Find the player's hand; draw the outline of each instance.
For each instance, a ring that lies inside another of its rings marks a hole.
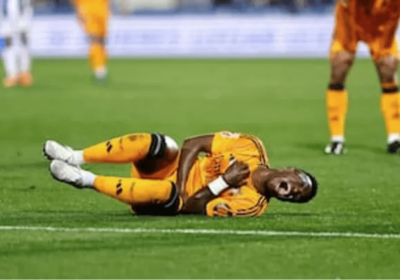
[[[246,184],[248,178],[250,174],[250,171],[248,165],[242,162],[239,162],[235,159],[233,159],[230,165],[226,171],[224,175],[222,175],[222,176],[224,180],[229,186],[234,187],[239,187]]]

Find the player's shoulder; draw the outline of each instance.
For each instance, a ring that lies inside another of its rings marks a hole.
[[[255,135],[250,133],[237,132],[227,131],[223,130],[225,131],[216,132],[215,135],[218,135],[225,138],[237,139],[240,138],[259,138]]]
[[[244,133],[225,131],[220,131],[222,132],[215,133],[214,140],[216,142],[220,141],[221,142],[226,142],[230,140],[233,140],[230,142],[241,143],[251,143],[264,153],[264,145],[261,139],[255,135]]]
[[[215,135],[221,137],[221,138],[232,139],[239,139],[243,134],[238,132],[222,131],[215,133]]]

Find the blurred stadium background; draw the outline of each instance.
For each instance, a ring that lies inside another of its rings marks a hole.
[[[118,13],[122,12],[130,14],[144,14],[148,15],[161,14],[169,14],[196,13],[200,14],[231,13],[288,13],[296,14],[319,13],[328,13],[333,10],[334,0],[113,0],[113,6],[114,12]],[[37,0],[35,5],[39,14],[66,14],[74,12],[68,0]]]
[[[135,57],[295,57],[327,57],[333,24],[334,0],[113,0],[112,5],[113,15],[111,19],[108,43],[110,56]],[[86,54],[86,39],[73,14],[73,9],[68,0],[38,0],[35,5],[35,19],[31,34],[33,55],[43,57],[50,56],[61,57],[70,56],[83,58]],[[366,49],[361,49],[361,55],[367,54]]]

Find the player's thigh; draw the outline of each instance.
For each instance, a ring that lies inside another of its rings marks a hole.
[[[357,30],[355,25],[351,23],[351,16],[348,12],[346,8],[338,4],[335,11],[335,21],[331,44],[330,53],[331,57],[338,53],[343,52],[355,53],[357,45],[359,39],[357,35]]]
[[[89,37],[95,40],[101,40],[105,38],[107,34],[108,18],[108,11],[101,8],[89,8],[81,9],[79,13],[79,17],[83,24],[85,31]]]
[[[395,80],[395,76],[397,71],[399,56],[398,42],[398,38],[393,38],[391,44],[388,44],[385,48],[382,40],[384,40],[383,38],[379,40],[376,40],[370,44],[369,44],[371,55],[374,61],[377,68],[380,79],[382,82]]]
[[[3,38],[11,38],[15,32],[14,31],[13,24],[10,20],[3,18],[4,19],[0,19],[0,37]]]
[[[29,34],[30,30],[31,30],[32,22],[32,18],[31,14],[22,14],[18,22],[17,28],[19,33]]]
[[[10,14],[4,12],[4,9],[0,15],[0,37],[4,38],[9,37],[13,37],[16,32],[17,34],[18,30],[18,17],[14,15],[15,16],[10,16]]]
[[[370,42],[368,42],[369,50],[370,48],[370,53],[374,61],[377,61],[383,57],[388,56],[392,56],[398,59],[399,58],[398,39],[397,37],[387,38],[382,37],[378,37]],[[391,43],[386,43],[389,41]]]
[[[0,15],[0,37],[12,37],[16,36],[21,33],[25,33],[25,34],[29,33],[32,23],[32,19],[33,11],[30,6],[21,6],[23,7],[14,8],[5,12],[4,9]],[[11,1],[14,5],[19,1]]]
[[[107,36],[108,30],[109,16],[109,12],[107,9],[103,9],[98,12],[97,21],[99,31],[99,35],[101,35],[103,39],[104,38]]]

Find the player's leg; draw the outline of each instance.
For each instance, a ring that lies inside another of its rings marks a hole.
[[[19,38],[18,54],[19,60],[19,71],[20,69],[19,78],[19,84],[25,87],[31,86],[33,82],[33,78],[31,74],[31,57],[29,47],[29,34],[32,18],[33,13],[33,9],[29,1],[22,1],[20,8],[20,14],[18,22]]]
[[[78,19],[85,32],[87,35],[89,43],[89,63],[94,76],[98,80],[103,80],[107,77],[106,58],[107,60],[106,54],[105,43],[107,31],[108,9],[105,1],[103,7],[102,1],[98,1],[95,3],[92,1],[82,1],[82,3],[78,3],[76,7]]]
[[[134,178],[125,178],[98,176],[88,171],[83,170],[78,167],[70,165],[62,161],[57,160],[53,160],[50,165],[50,171],[52,176],[57,180],[71,185],[80,189],[86,188],[95,190],[106,195],[116,199],[131,206],[134,211],[138,214],[169,215],[173,215],[177,213],[183,205],[174,183],[168,181],[156,180],[145,180]]]
[[[5,88],[16,86],[18,81],[18,46],[17,48],[18,39],[16,36],[18,28],[18,12],[19,14],[18,6],[15,1],[5,1],[0,7],[0,33],[4,40],[5,45],[2,54],[3,62],[6,74],[3,84]]]
[[[25,87],[29,87],[31,86],[33,82],[33,78],[31,74],[31,58],[29,49],[28,34],[27,32],[21,32],[20,34],[19,55],[20,70],[19,77],[19,84]]]
[[[94,6],[90,9],[93,9],[92,13],[88,17],[86,25],[86,31],[88,35],[90,44],[89,49],[89,59],[92,71],[95,78],[99,81],[103,81],[107,76],[107,67],[106,38],[107,34],[108,14],[108,8],[100,6]]]
[[[329,85],[326,94],[326,104],[330,136],[330,142],[325,149],[326,154],[341,154],[345,152],[344,142],[345,140],[345,125],[348,103],[348,94],[345,88],[345,84],[347,76],[355,58],[355,52],[358,40],[356,35],[356,29],[351,25],[349,23],[351,15],[349,15],[347,8],[339,4],[336,9],[336,24],[334,30],[330,56],[331,72]]]
[[[6,76],[3,81],[3,86],[7,88],[13,87],[17,85],[18,83],[18,50],[15,40],[16,42],[15,37],[10,34],[9,35],[5,37],[5,44],[2,55],[4,67],[5,68]]]
[[[156,133],[151,134],[145,133],[138,133],[134,134],[130,134],[115,138],[89,147],[82,150],[74,150],[68,146],[64,146],[54,141],[46,141],[44,148],[44,154],[50,159],[56,159],[61,160],[73,165],[80,165],[84,163],[138,163],[148,159],[162,159],[167,164],[175,161],[179,154],[179,148],[175,141],[169,137]],[[166,166],[161,165],[159,166],[154,166],[154,168],[159,169]]]
[[[98,81],[102,81],[107,78],[107,74],[106,59],[107,61],[105,42],[105,38],[97,36],[90,36],[89,59],[90,65],[94,76]]]
[[[347,51],[342,51],[333,55],[331,59],[331,74],[330,81],[326,95],[326,103],[331,143],[326,147],[325,152],[329,154],[341,154],[345,152],[344,144],[345,138],[345,123],[348,105],[348,94],[345,85],[346,78],[355,58],[354,54]]]
[[[390,153],[400,153],[400,96],[396,73],[398,66],[398,51],[397,40],[394,41],[391,49],[386,51],[378,49],[376,50],[371,50],[374,57],[375,63],[379,76],[382,90],[381,101],[381,108],[386,127],[388,144],[387,151]]]

